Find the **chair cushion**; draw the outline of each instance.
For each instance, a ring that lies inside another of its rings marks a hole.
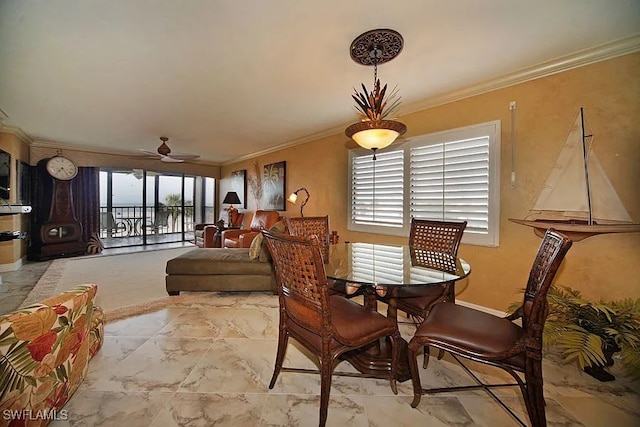
[[[328,299],[330,300],[331,318],[333,325],[338,335],[344,339],[351,345],[363,344],[370,340],[365,337],[375,335],[386,335],[380,331],[386,331],[386,334],[392,334],[397,326],[394,319],[385,316],[353,301],[338,295],[333,295]]]
[[[395,321],[341,296],[330,296],[331,320],[338,336],[329,343],[332,351],[344,345],[355,346],[362,346],[380,337],[393,334],[397,327]],[[287,325],[290,330],[318,350],[320,350],[322,342],[320,335],[313,332],[291,319]]]
[[[462,353],[481,353],[487,355],[503,352],[513,347],[524,334],[523,329],[507,319],[498,317],[484,312],[448,302],[444,302],[435,305],[415,333],[414,338],[427,338],[433,342],[443,342],[453,346],[458,349],[465,349]],[[522,359],[517,358],[511,358],[510,362],[521,368]]]

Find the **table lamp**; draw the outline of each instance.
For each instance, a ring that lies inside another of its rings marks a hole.
[[[233,223],[233,213],[238,210],[232,206],[234,204],[240,204],[241,202],[237,193],[233,191],[229,191],[225,196],[223,203],[229,204],[228,211],[228,226],[231,226]]]
[[[300,214],[302,218],[303,216],[303,209],[310,197],[309,193],[306,188],[302,187],[301,187],[290,195],[287,200],[288,201],[294,205],[297,201],[297,196],[300,191],[304,191],[306,194],[306,198],[300,207]]]

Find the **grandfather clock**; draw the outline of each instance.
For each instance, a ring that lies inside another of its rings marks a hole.
[[[60,155],[41,160],[36,167],[34,191],[35,208],[32,214],[32,225],[31,242],[28,253],[28,259],[39,260],[84,254],[88,245],[83,236],[83,226],[77,219],[74,207],[72,181],[77,174],[77,167],[72,161]]]

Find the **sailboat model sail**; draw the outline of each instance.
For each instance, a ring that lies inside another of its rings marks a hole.
[[[509,219],[513,222],[533,227],[537,235],[542,236],[548,227],[566,233],[574,242],[596,234],[611,233],[640,232],[640,224],[634,224],[592,149],[593,138],[590,132],[585,132],[585,123],[582,107],[553,168],[546,181],[530,214],[531,220]]]

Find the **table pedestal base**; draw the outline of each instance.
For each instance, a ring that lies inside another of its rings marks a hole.
[[[391,346],[389,338],[385,338],[362,348],[345,353],[342,358],[350,363],[361,373],[369,377],[384,379],[391,379]],[[407,347],[408,345],[406,340],[400,338],[399,343],[400,350],[398,368],[396,379],[399,383],[411,379],[410,369],[408,363]]]

